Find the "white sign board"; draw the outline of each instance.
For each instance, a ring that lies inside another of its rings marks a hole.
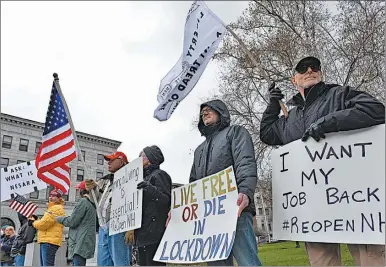
[[[237,203],[238,192],[236,182],[232,166],[218,173],[172,190],[171,219],[162,239],[157,251],[153,259],[155,261],[173,263],[193,263],[214,261],[228,258],[233,246],[236,229],[238,208]]]
[[[109,236],[116,234],[139,228],[141,227],[142,215],[142,205],[143,191],[142,189],[138,190],[136,185],[143,180],[143,172],[142,157],[139,157],[126,165],[114,173],[114,179],[112,191],[112,202],[109,226]]]
[[[273,186],[273,213],[274,237],[280,240],[290,240],[339,243],[374,244],[385,244],[385,124],[353,131],[326,134],[326,139],[316,142],[311,138],[305,142],[298,140],[273,151],[272,156]]]
[[[4,168],[1,168],[1,201],[11,200],[13,194],[17,193],[20,195],[28,194],[32,192],[47,188],[47,184],[41,180],[37,176],[37,171],[34,160],[29,162],[25,162]]]

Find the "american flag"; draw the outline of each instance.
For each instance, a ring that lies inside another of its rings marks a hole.
[[[38,206],[25,198],[25,197],[22,196],[17,194],[15,198],[13,198],[9,206],[11,208],[17,212],[21,213],[24,216],[28,218],[37,210]]]
[[[73,132],[68,120],[68,115],[65,110],[63,102],[54,82],[52,88],[50,100],[41,145],[35,161],[37,172],[37,176],[42,180],[60,190],[65,194],[68,190],[70,186],[70,169],[67,164],[77,157],[74,139]]]

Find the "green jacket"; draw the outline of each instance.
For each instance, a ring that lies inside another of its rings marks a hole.
[[[57,217],[56,219],[58,223],[60,223],[69,228],[68,251],[68,258],[72,260],[75,253],[82,257],[88,259],[92,258],[94,254],[96,242],[96,228],[97,218],[95,205],[87,195],[82,198],[79,201],[76,205],[71,215],[66,217]]]

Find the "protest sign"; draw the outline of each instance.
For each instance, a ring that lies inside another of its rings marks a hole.
[[[210,60],[213,56],[226,31],[225,25],[206,5],[203,1],[194,1],[188,13],[185,24],[183,50],[182,54],[177,62],[174,66],[161,81],[157,98],[159,104],[154,113],[154,117],[161,121],[168,120],[179,104],[191,91],[199,80]]]
[[[47,184],[39,179],[37,176],[37,170],[35,165],[35,161],[28,161],[30,162],[25,162],[4,168],[1,168],[1,201],[11,200],[13,194],[16,197],[16,193],[22,195],[30,193],[36,191],[47,188]]]
[[[157,251],[153,259],[155,261],[173,263],[193,263],[214,261],[228,258],[233,246],[236,229],[238,208],[237,203],[238,192],[233,167],[228,167],[222,171],[189,184],[172,190],[171,219],[162,239]]]
[[[272,156],[273,188],[273,223],[274,237],[281,240],[290,240],[320,242],[368,244],[385,244],[385,124],[364,129],[327,134],[325,139],[317,142],[310,138],[306,143],[298,140],[273,151]]]
[[[143,190],[137,190],[137,184],[143,180],[143,174],[142,157],[139,157],[126,165],[114,173],[114,178],[112,190],[112,202],[109,227],[109,236],[116,234],[139,228],[141,227],[142,215],[142,206]]]

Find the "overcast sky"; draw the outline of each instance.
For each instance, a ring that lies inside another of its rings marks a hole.
[[[161,148],[165,157],[165,162],[161,167],[171,175],[173,182],[187,183],[193,158],[190,149],[195,149],[203,140],[197,129],[192,127],[192,118],[198,115],[200,100],[216,89],[218,76],[216,63],[210,62],[199,82],[187,98],[182,102],[169,120],[161,123],[153,117],[153,113],[158,104],[156,99],[160,81],[175,64],[182,52],[184,23],[192,1],[170,2],[80,2],[76,1],[66,2],[5,2],[1,1],[1,112],[37,121],[44,122],[48,106],[54,71],[58,73],[62,90],[68,105],[76,130],[122,141],[120,150],[126,153],[130,160],[136,158],[143,147],[155,144]],[[234,22],[248,5],[245,1],[207,1],[207,6],[226,23]]]

